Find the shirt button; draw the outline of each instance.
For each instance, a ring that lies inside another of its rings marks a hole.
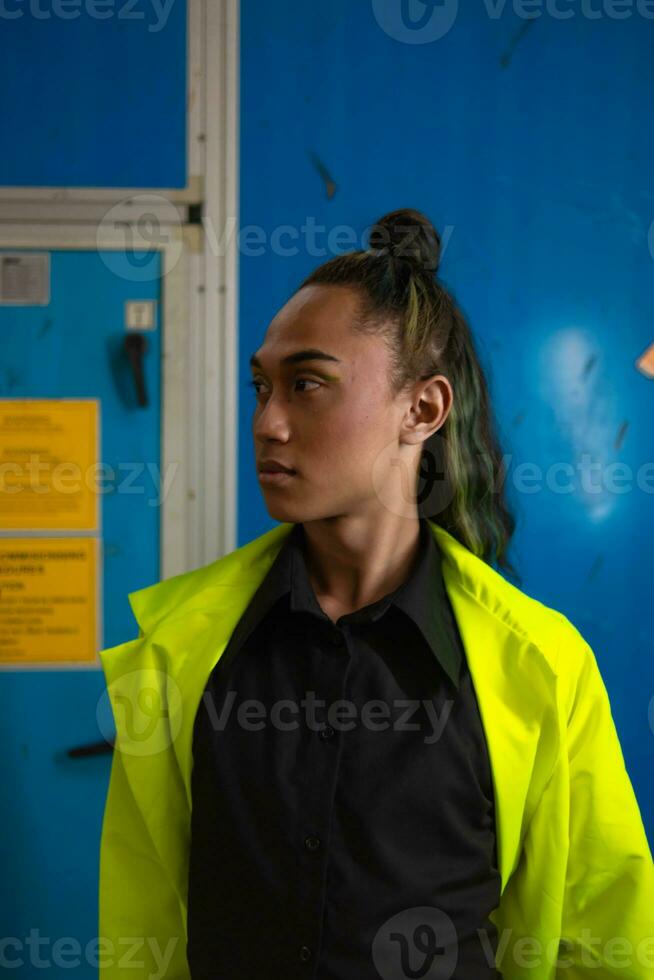
[[[320,730],[318,735],[323,739],[327,739],[331,738],[334,734],[334,729],[330,726],[326,726],[325,728]]]
[[[311,958],[312,952],[308,946],[302,945],[299,950],[299,959],[305,962]]]
[[[310,835],[305,838],[304,844],[307,850],[313,851],[317,850],[320,846],[320,840],[317,836]]]

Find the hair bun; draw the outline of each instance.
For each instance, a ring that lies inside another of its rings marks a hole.
[[[441,246],[441,239],[436,229],[426,216],[414,209],[399,209],[385,215],[374,224],[369,234],[369,248],[380,254],[384,254],[396,259],[405,259],[421,269],[435,275],[440,264]]]

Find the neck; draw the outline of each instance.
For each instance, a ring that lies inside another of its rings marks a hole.
[[[418,516],[411,518],[388,514],[384,518],[368,521],[358,517],[334,518],[304,522],[304,551],[308,574],[318,600],[325,610],[343,615],[374,602],[398,587],[407,579],[418,552],[420,529]]]

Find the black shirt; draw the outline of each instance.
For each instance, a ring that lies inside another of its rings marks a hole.
[[[500,898],[491,771],[483,729],[461,639],[442,578],[440,549],[425,519],[420,519],[420,547],[408,578],[391,594],[332,623],[317,601],[305,564],[306,537],[302,524],[294,525],[208,680],[194,723],[187,954],[193,980],[376,980],[387,977],[447,976],[461,980],[489,980],[500,976],[494,965],[498,933],[488,917]]]

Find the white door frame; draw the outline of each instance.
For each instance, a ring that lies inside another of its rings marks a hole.
[[[202,494],[202,505],[197,527],[200,537],[194,549],[202,565],[236,548],[237,523],[238,365],[239,143],[240,139],[239,44],[239,0],[208,0],[204,6],[206,19],[204,34],[205,93],[204,128],[205,133],[203,235],[204,309],[202,319],[203,328],[198,335],[200,351],[192,353],[194,363],[201,357],[201,403],[197,406],[199,421],[195,431],[200,444],[196,456],[202,463],[202,472],[195,475]]]

